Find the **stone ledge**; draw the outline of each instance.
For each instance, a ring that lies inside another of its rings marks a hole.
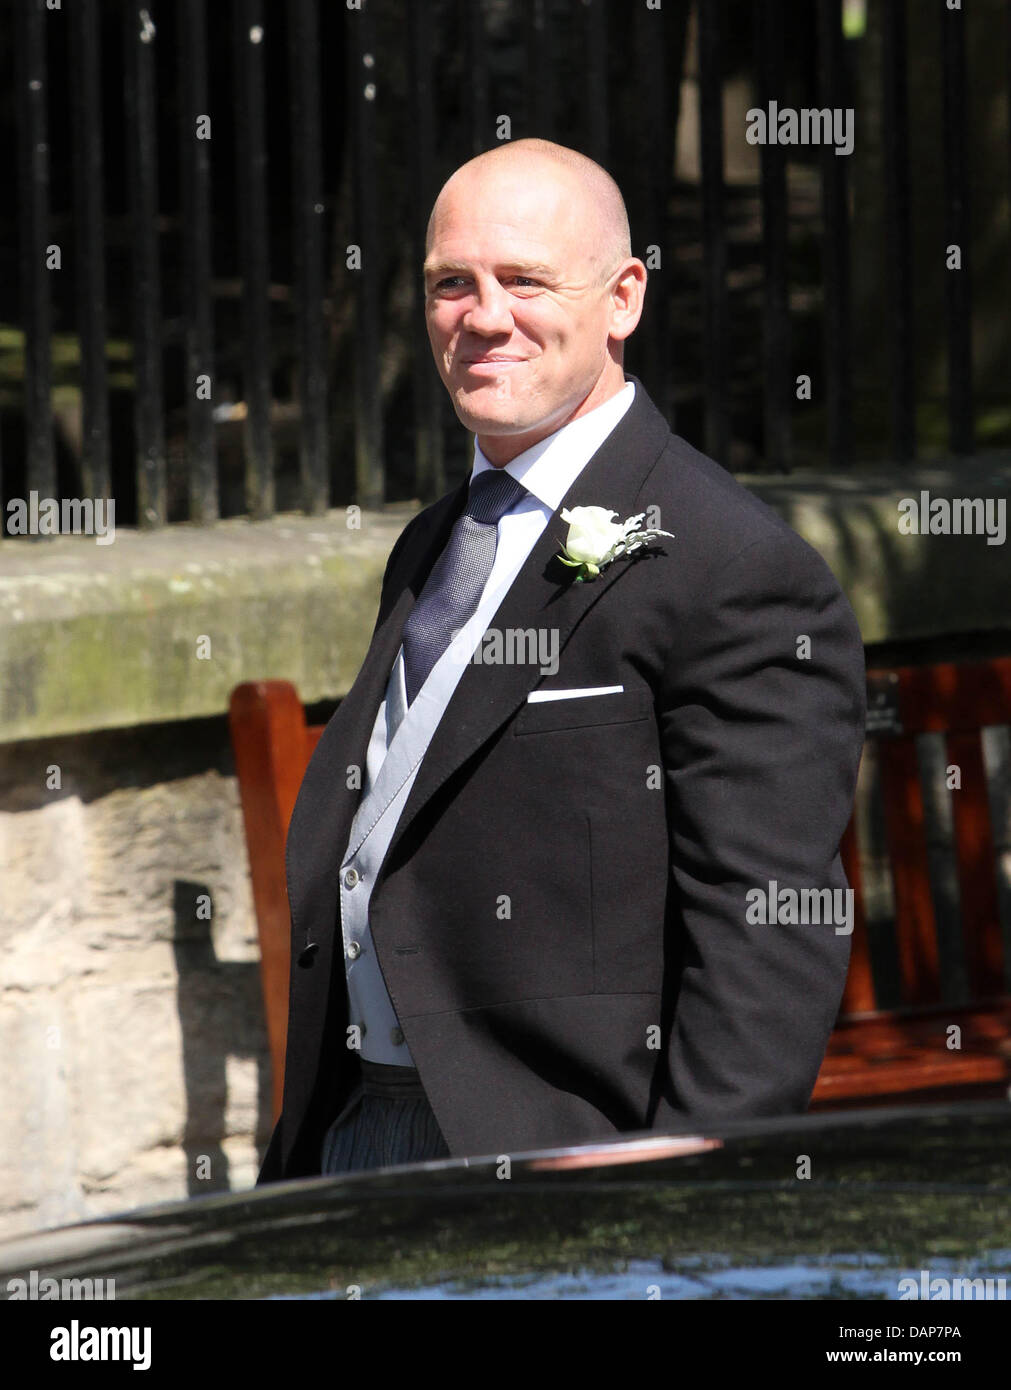
[[[90,537],[63,536],[43,541],[5,541],[0,548],[0,742],[221,714],[236,683],[254,678],[292,679],[307,703],[334,697],[348,690],[364,657],[374,623],[384,567],[391,547],[418,505],[402,505],[362,515],[361,530],[349,530],[343,509],[312,518],[285,514],[262,523],[235,518],[207,528],[179,524],[154,533],[117,529],[113,545],[99,545]],[[200,637],[210,638],[210,658],[197,656]]]
[[[903,535],[899,529],[899,501],[928,491],[931,499],[979,498],[1002,502],[1006,521],[1011,497],[1011,454],[994,453],[975,459],[957,460],[943,466],[865,471],[831,475],[797,473],[781,478],[739,476],[739,480],[775,510],[824,557],[840,582],[855,611],[865,644],[900,643],[958,634],[1005,630],[1011,625],[1008,601],[1008,545],[988,545],[985,535]]]
[[[284,678],[294,682],[307,703],[336,698],[348,691],[368,647],[387,555],[418,503],[362,513],[360,530],[349,530],[343,509],[313,519],[288,513],[262,523],[234,518],[207,529],[179,524],[157,532],[118,530],[111,546],[71,535],[38,542],[7,540],[0,545],[0,742],[221,714],[235,685],[247,679]],[[898,501],[926,490],[934,497],[982,496],[1005,500],[1011,495],[1011,458],[1004,454],[928,468],[739,479],[774,508],[826,558],[853,604],[866,644],[928,639],[946,635],[1007,629],[1007,545],[988,545],[984,536],[902,535],[898,529]],[[210,659],[196,655],[200,637],[210,638]]]

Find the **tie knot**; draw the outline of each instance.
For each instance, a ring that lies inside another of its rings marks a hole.
[[[466,514],[479,522],[488,524],[495,523],[513,506],[526,491],[525,487],[502,468],[491,468],[482,471],[471,482],[466,510]]]

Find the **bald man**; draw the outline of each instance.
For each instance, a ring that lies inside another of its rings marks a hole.
[[[431,213],[423,271],[428,332],[438,370],[462,425],[476,436],[470,476],[406,525],[388,559],[374,634],[359,676],[321,736],[298,795],[287,842],[292,961],[284,1103],[258,1181],[460,1156],[496,1155],[805,1110],[844,989],[852,921],[838,847],[851,810],[865,717],[862,643],[851,611],[823,560],[771,511],[669,428],[638,381],[623,371],[623,345],[640,320],[647,271],[631,253],[625,204],[611,176],[580,153],[540,140],[519,140],[469,160],[444,185]],[[810,910],[782,911],[785,893]]]

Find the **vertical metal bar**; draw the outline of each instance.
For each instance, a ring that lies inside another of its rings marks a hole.
[[[690,30],[694,17],[690,8],[680,6],[668,23],[667,38],[667,67],[670,85],[666,115],[673,133],[678,131],[680,124],[682,82],[690,37]],[[677,430],[676,398],[678,369],[675,357],[675,346],[685,327],[678,312],[676,296],[677,280],[676,265],[672,265],[665,283],[664,326],[669,347],[670,365],[666,389],[666,407],[663,412],[671,428]],[[676,177],[675,161],[672,155],[671,167],[672,183],[670,204],[673,216],[675,207]],[[675,239],[673,224],[671,229],[672,245]]]
[[[707,452],[725,468],[729,463],[730,425],[728,395],[728,356],[729,322],[726,279],[727,248],[723,170],[723,123],[719,0],[699,0],[698,31],[700,110],[700,141],[704,260],[703,281],[704,313],[704,346],[705,432]]]
[[[47,74],[44,0],[22,0],[16,16],[18,42],[17,87],[21,312],[25,327],[25,393],[27,476],[29,490],[37,490],[41,496],[55,496],[56,476],[51,401],[51,338],[52,318],[51,289],[46,249],[50,242],[49,209],[49,165],[47,119]]]
[[[80,0],[70,12],[72,46],[71,83],[75,151],[74,166],[74,189],[77,249],[75,258],[78,292],[78,321],[81,355],[80,382],[82,394],[82,479],[84,495],[102,497],[110,496],[109,423],[106,353],[106,318],[105,237],[103,203],[102,115],[96,0]]]
[[[294,0],[289,10],[289,66],[292,101],[292,146],[294,223],[293,232],[300,397],[300,479],[304,511],[310,514],[323,514],[329,505],[329,477],[328,424],[326,412],[327,363],[323,310],[324,290],[324,212],[319,62],[320,52],[316,0]]]
[[[763,286],[762,331],[764,393],[763,406],[763,457],[767,470],[788,472],[792,456],[790,330],[788,294],[788,197],[785,153],[778,141],[766,140],[760,147],[760,169],[762,220]],[[761,0],[755,11],[755,30],[757,57],[757,91],[759,108],[768,111],[770,99],[781,102],[786,94],[784,40],[786,22],[782,0]]]
[[[943,76],[942,131],[944,153],[947,247],[959,247],[961,269],[946,268],[946,304],[949,393],[949,441],[953,454],[969,455],[975,452],[972,386],[970,222],[966,130],[964,13],[960,10],[948,10],[944,0],[939,0]]]
[[[647,248],[655,245],[660,251],[660,265],[653,269],[637,336],[642,353],[643,373],[662,413],[667,414],[669,381],[669,348],[662,291],[674,267],[667,254],[671,243],[667,228],[667,210],[673,161],[664,67],[667,44],[665,38],[668,15],[662,10],[638,8],[635,13],[633,41],[635,45],[639,101],[652,137],[648,143],[640,142],[638,210],[642,220],[638,227],[638,254],[648,261]]]
[[[554,73],[551,58],[553,45],[546,0],[527,0],[527,19],[526,28],[528,40],[527,83],[527,109],[530,126],[529,134],[537,138],[553,140],[554,124],[552,95],[554,90]]]
[[[608,159],[608,134],[607,33],[607,13],[605,0],[584,0],[585,38],[587,59],[584,108],[587,114],[587,153],[600,164],[606,166]]]
[[[243,284],[244,363],[243,370],[246,411],[244,435],[246,508],[251,518],[262,519],[273,515],[275,504],[273,453],[270,420],[271,389],[269,305],[269,267],[266,172],[264,52],[265,33],[262,0],[236,0],[234,9],[235,29],[235,58],[237,66],[238,196],[239,239]]]
[[[209,138],[214,132],[204,124],[210,120],[207,74],[207,38],[204,0],[183,0],[179,30],[181,186],[184,286],[187,423],[189,471],[189,514],[191,520],[207,525],[218,519],[219,509],[213,405],[214,369]],[[201,378],[211,378],[209,392]]]
[[[489,118],[490,96],[484,7],[480,0],[462,0],[467,37],[468,55],[468,70],[467,89],[468,93],[471,149],[475,156],[491,146],[494,134]],[[424,83],[430,92],[429,73],[419,71],[417,82]],[[410,17],[413,23],[417,16],[417,10],[424,7],[410,6]],[[412,43],[412,57],[418,62]],[[428,32],[428,23],[419,26]],[[424,20],[430,19],[426,12]]]
[[[374,18],[367,0],[360,11],[347,10],[344,17],[349,27],[348,55],[350,66],[348,88],[351,111],[353,182],[358,244],[361,251],[361,268],[358,272],[356,378],[354,382],[356,431],[356,500],[361,507],[379,508],[385,497],[385,470],[383,458],[383,427],[380,385],[380,300],[382,261],[378,227],[376,178],[376,101],[378,93]]]
[[[157,144],[154,44],[157,32],[149,9],[137,0],[127,0],[125,7],[125,104],[127,123],[127,155],[133,246],[134,371],[134,411],[138,525],[144,527],[165,524],[167,505],[164,435],[159,255]]]
[[[900,461],[912,461],[916,455],[916,437],[913,360],[913,309],[912,294],[907,61],[906,0],[885,0],[883,19],[883,124],[887,276],[890,292],[890,331],[892,347],[891,428],[893,457]]]
[[[830,467],[845,467],[852,457],[851,358],[848,214],[846,157],[836,154],[834,145],[828,140],[821,147],[823,231],[823,274],[825,299],[823,321],[828,445]],[[818,52],[820,107],[833,110],[845,107],[842,65],[842,28],[840,0],[818,0]]]
[[[657,332],[656,378],[657,399],[662,413],[668,421],[673,420],[674,402],[673,379],[673,340],[670,328],[671,287],[674,273],[674,262],[669,250],[674,243],[671,227],[675,158],[674,139],[678,123],[669,116],[669,96],[672,79],[669,64],[671,47],[668,32],[673,22],[671,12],[645,11],[658,26],[657,41],[647,67],[649,82],[650,108],[654,113],[655,149],[658,170],[651,182],[656,240],[663,253],[663,274],[654,273],[652,310]]]
[[[445,491],[444,451],[441,418],[443,389],[428,350],[422,267],[426,249],[427,222],[434,192],[434,117],[431,80],[432,56],[430,17],[423,6],[411,6],[409,14],[411,123],[416,141],[411,167],[412,181],[412,268],[411,283],[413,296],[414,344],[412,368],[415,432],[415,480],[418,497],[433,501]],[[471,129],[475,142],[480,136],[476,126]]]

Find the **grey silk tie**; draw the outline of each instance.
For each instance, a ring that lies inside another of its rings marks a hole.
[[[455,523],[446,547],[436,562],[404,625],[403,640],[407,701],[410,706],[430,672],[448,646],[454,632],[463,627],[477,607],[495,560],[498,520],[528,491],[503,469],[493,468],[480,472],[470,484],[467,508]]]

